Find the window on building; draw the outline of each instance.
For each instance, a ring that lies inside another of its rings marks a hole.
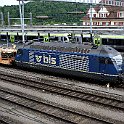
[[[123,17],[123,13],[120,12],[120,17],[119,15],[120,18]]]
[[[99,16],[100,18],[103,17],[103,14],[100,13]]]
[[[102,22],[102,25],[105,26],[106,24],[106,22]]]
[[[114,5],[114,1],[112,1],[112,5]]]
[[[97,22],[93,22],[93,25],[97,25]]]
[[[114,25],[117,26],[120,24],[118,22],[114,22]]]
[[[122,2],[120,4],[122,7]]]
[[[93,14],[93,17],[96,18],[96,14]]]
[[[109,22],[106,22],[106,26],[110,25],[109,24]]]
[[[112,1],[109,1],[109,5],[112,5]]]
[[[122,26],[123,26],[123,22],[119,22],[119,25]]]
[[[99,25],[102,25],[102,22],[99,22]]]
[[[124,8],[124,2],[121,2],[121,3]]]
[[[120,1],[116,1],[115,4],[116,2],[116,6],[120,6]]]

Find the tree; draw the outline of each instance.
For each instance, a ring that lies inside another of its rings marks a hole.
[[[60,24],[64,23],[71,24],[75,23],[80,24],[80,19],[85,15],[81,13],[68,13],[71,12],[76,12],[74,11],[82,12],[86,11],[87,5],[82,3],[77,3],[61,2],[50,1],[40,0],[30,0],[30,2],[26,3],[25,4],[25,17],[29,17],[29,13],[31,12],[33,16],[33,22],[34,26],[36,24],[42,25],[40,24]],[[10,16],[16,18],[14,17],[18,18],[20,17],[19,14],[19,9],[18,5],[13,5],[15,6],[5,6],[0,8],[0,12],[1,10],[4,14],[5,19],[6,17],[6,25],[7,23],[7,12],[10,12]],[[41,18],[35,18],[38,16],[47,16],[50,18],[46,19]],[[12,24],[17,23],[21,20],[15,20],[10,23]],[[29,20],[25,20],[26,25],[27,24],[30,24],[30,22]]]

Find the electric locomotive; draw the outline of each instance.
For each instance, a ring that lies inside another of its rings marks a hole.
[[[13,44],[14,45],[10,47],[9,45],[9,47],[5,45],[4,44],[1,48],[0,46],[0,64],[12,65],[14,61],[17,50],[15,45]]]
[[[123,58],[121,54],[110,46],[103,45],[99,46],[94,46],[90,43],[89,43],[85,45],[83,44],[67,43],[57,42],[59,43],[49,42],[43,43],[39,42],[35,42],[34,44],[28,45],[23,48],[18,49],[15,59],[15,63],[17,66],[21,66],[25,67],[34,68],[47,71],[70,75],[73,76],[83,77],[93,79],[108,81],[113,82],[118,81],[118,79],[122,79],[121,78],[124,73],[124,67]]]

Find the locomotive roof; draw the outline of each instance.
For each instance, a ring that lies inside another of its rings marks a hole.
[[[78,52],[85,53],[89,53],[89,52],[93,46],[91,45],[76,44],[74,43],[58,43],[49,42],[45,43],[34,43],[30,45],[30,48],[37,49],[41,50],[39,49],[46,50],[58,51],[71,52]]]
[[[119,54],[116,50],[111,47],[104,45],[97,47],[92,47],[94,46],[90,43],[87,43],[87,45],[81,44],[70,43],[56,42],[44,42],[46,43],[42,42],[44,43],[38,42],[34,42],[34,43],[30,45],[30,47],[31,49],[44,50],[58,51],[67,52],[75,52],[84,53],[88,53],[96,55],[102,54],[100,55],[107,56],[117,55]]]
[[[0,52],[7,53],[12,53],[17,51],[15,47],[17,47],[15,45],[11,46],[7,47],[9,46],[4,45],[0,47]]]
[[[76,48],[76,47],[80,48],[91,49],[92,47],[92,45],[88,44],[87,45],[72,43],[67,43],[59,42],[61,43],[57,42],[53,43],[55,42],[46,42],[44,43],[36,42],[32,44],[31,43],[31,48],[40,48],[38,49],[42,48],[42,46],[56,47],[61,47],[72,48]]]

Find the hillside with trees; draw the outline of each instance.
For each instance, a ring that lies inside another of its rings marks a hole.
[[[59,2],[46,1],[42,1],[40,2],[29,2],[25,4],[25,17],[30,17],[30,12],[32,13],[33,19],[33,25],[36,25],[59,24],[65,23],[70,25],[75,23],[76,24],[81,25],[81,19],[85,14],[86,11],[89,6],[89,5],[81,3],[77,3]],[[11,5],[13,6],[8,6],[0,7],[0,12],[2,12],[4,16],[5,25],[8,25],[8,18],[7,14],[9,11],[11,19],[12,18],[18,18],[20,17],[19,12],[19,6],[17,5]],[[20,24],[20,20],[11,20],[11,25],[16,24]],[[25,23],[28,24],[31,22],[29,20],[25,20]],[[45,17],[47,16],[49,18],[41,18],[45,16]]]

